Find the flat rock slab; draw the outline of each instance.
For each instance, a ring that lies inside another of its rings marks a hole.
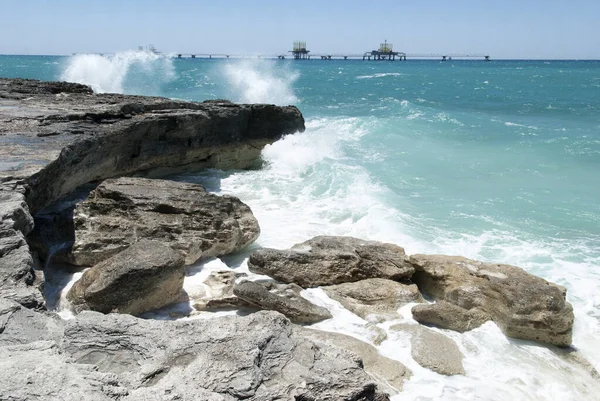
[[[411,355],[418,364],[435,372],[444,375],[458,375],[465,374],[464,368],[462,362],[464,356],[454,341],[442,334],[418,325],[400,324],[389,327],[392,330],[411,333]]]
[[[304,288],[353,282],[369,278],[385,278],[395,280],[400,280],[410,278],[415,270],[409,262],[403,248],[396,245],[372,241],[368,241],[350,237],[319,236],[305,242],[295,245],[289,250],[278,250],[265,248],[254,252],[250,257],[248,263],[250,271],[270,276],[283,283],[294,283]]]
[[[357,355],[362,361],[365,371],[377,379],[383,389],[393,395],[402,391],[404,381],[410,379],[411,373],[401,362],[383,356],[378,352],[376,348],[369,344],[350,336],[339,333],[322,331],[306,328],[301,333],[314,341],[343,348]]]
[[[245,317],[231,316],[207,320],[171,321],[144,320],[127,315],[84,312],[55,329],[55,318],[28,310],[32,316],[12,317],[8,319],[0,338],[0,399],[13,400],[47,399],[70,400],[210,400],[228,401],[245,400],[263,400],[384,401],[389,399],[384,391],[378,389],[375,380],[365,372],[355,354],[334,345],[310,340],[278,312],[258,312]],[[18,304],[0,300],[0,311],[19,309]],[[31,335],[26,334],[33,320],[40,329]],[[7,337],[13,341],[3,341]]]
[[[467,310],[476,309],[490,316],[506,336],[520,339],[531,340],[563,347],[569,346],[572,341],[572,330],[574,318],[572,306],[566,300],[566,290],[541,278],[534,276],[515,266],[487,263],[456,256],[434,255],[414,255],[409,259],[416,271],[412,279],[423,292],[438,300],[446,301]]]
[[[83,201],[74,210],[75,242],[72,249],[72,262],[77,265],[92,266],[108,258],[141,239],[148,239],[160,241],[181,252],[185,257],[186,265],[190,265],[199,259],[220,256],[240,250],[256,240],[260,233],[259,224],[248,206],[235,197],[226,195],[220,196],[206,192],[201,185],[164,180],[128,177],[105,180]]]
[[[332,317],[331,313],[325,308],[315,305],[300,295],[302,288],[293,284],[260,283],[250,281],[246,281],[235,285],[233,293],[241,299],[261,309],[274,310],[283,314],[295,323],[302,323],[309,324],[318,322]]]
[[[415,305],[411,310],[414,319],[420,323],[441,328],[448,329],[459,332],[465,332],[471,330],[480,326],[487,321],[491,320],[490,316],[478,309],[466,309],[451,303],[443,301],[439,301],[433,304],[425,304]]]
[[[116,312],[137,315],[164,307],[179,300],[183,290],[183,283],[185,275],[183,258],[180,254],[161,242],[146,240],[140,240],[125,250],[87,270],[68,292],[67,297],[75,311],[92,310],[104,313]]]
[[[322,288],[328,296],[337,301],[350,311],[364,319],[372,319],[379,321],[394,319],[399,317],[397,310],[401,307],[412,302],[425,302],[416,285],[412,284],[406,284],[386,279],[376,278],[349,283],[345,283],[331,286],[327,286]]]

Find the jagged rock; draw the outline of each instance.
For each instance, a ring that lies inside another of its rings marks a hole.
[[[380,321],[390,319],[398,318],[397,309],[408,303],[415,302],[425,302],[416,285],[412,284],[405,284],[390,280],[377,278],[373,278],[350,283],[346,283],[330,286],[323,287],[323,289],[328,296],[341,303],[344,307],[362,318],[366,319],[369,317]]]
[[[84,184],[108,178],[137,173],[158,176],[176,172],[210,167],[227,168],[250,168],[258,162],[262,148],[285,135],[304,130],[304,119],[297,108],[268,105],[242,105],[225,102],[196,103],[153,97],[106,94],[94,94],[89,86],[60,82],[0,78],[0,134],[2,141],[0,152],[0,208],[3,222],[6,216],[6,207],[15,211],[26,210],[26,215],[7,223],[0,223],[0,294],[30,307],[44,308],[44,301],[38,286],[42,275],[34,270],[29,248],[23,239],[33,227],[25,223],[51,203]],[[22,204],[24,193],[27,206],[12,208],[14,198],[18,197],[17,203]]]
[[[246,281],[235,285],[233,293],[238,297],[245,301],[262,309],[279,311],[295,323],[315,323],[332,317],[329,311],[322,307],[315,305],[300,295],[302,288],[296,285],[291,285],[279,284],[268,282],[264,284],[250,281]]]
[[[411,310],[414,319],[423,324],[456,331],[463,332],[471,330],[480,326],[491,319],[486,313],[476,308],[472,309],[466,309],[451,303],[443,301],[439,301],[433,304],[421,304],[414,306]]]
[[[145,320],[126,315],[84,312],[72,319],[61,323],[65,328],[44,334],[34,333],[18,342],[2,342],[8,333],[26,333],[30,323],[25,319],[8,319],[0,338],[0,399],[15,400],[47,399],[74,400],[208,400],[232,401],[239,400],[268,400],[381,401],[389,398],[379,391],[354,354],[337,346],[307,339],[283,316],[275,312],[258,312],[245,317],[231,316],[205,320],[173,321]],[[55,318],[28,310],[42,326],[54,324]]]
[[[409,263],[403,248],[396,245],[372,241],[367,241],[351,237],[319,236],[305,242],[295,245],[289,250],[278,250],[265,248],[254,252],[250,257],[248,264],[250,271],[271,276],[281,282],[297,284],[304,288],[358,281],[369,278],[383,278],[398,280],[410,278],[415,269]]]
[[[205,292],[199,297],[197,296],[193,298],[195,310],[206,311],[224,309],[236,309],[241,307],[248,306],[248,303],[237,297],[233,292],[235,281],[240,278],[248,276],[244,273],[237,273],[233,271],[223,270],[225,271],[216,271],[212,272],[203,283],[206,288]]]
[[[161,242],[146,240],[141,240],[115,256],[87,270],[68,292],[67,298],[71,303],[75,311],[92,310],[104,313],[116,312],[136,315],[163,307],[176,302],[180,299],[183,288],[183,282],[185,274],[183,258],[180,254]]]
[[[411,355],[418,364],[424,367],[443,375],[454,375],[465,374],[464,368],[462,362],[464,356],[454,341],[442,334],[418,325],[402,324],[390,326],[391,330],[411,333]]]
[[[29,250],[25,237],[33,228],[33,221],[23,195],[19,192],[0,189],[0,297],[5,297],[11,299],[31,308],[43,308],[44,300],[40,290],[40,278],[34,269],[34,262]]]
[[[91,266],[115,254],[141,239],[157,240],[169,245],[183,254],[187,265],[192,264],[199,259],[219,256],[237,251],[252,243],[260,234],[259,226],[249,207],[233,196],[220,196],[206,192],[201,185],[164,180],[128,177],[105,180],[85,200],[77,206],[74,213],[75,229],[75,242],[72,249],[72,262],[77,265]]]
[[[541,278],[529,274],[520,268],[508,265],[485,263],[460,257],[439,255],[413,255],[410,259],[416,271],[412,279],[423,292],[438,300],[444,300],[468,310],[476,309],[489,315],[505,334],[510,337],[528,340],[533,340],[558,346],[570,346],[572,339],[572,329],[574,318],[572,307],[566,300],[566,290]]]
[[[305,336],[315,341],[343,348],[355,354],[361,358],[365,371],[374,377],[378,382],[381,388],[393,395],[402,391],[403,381],[409,379],[411,375],[410,371],[400,362],[383,356],[371,345],[353,337],[338,333],[328,332],[306,328],[304,328],[301,333]]]

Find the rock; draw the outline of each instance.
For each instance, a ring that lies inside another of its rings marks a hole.
[[[91,266],[119,252],[140,239],[156,240],[168,245],[184,254],[186,266],[192,264],[199,259],[220,256],[240,250],[256,240],[260,233],[259,226],[249,207],[233,196],[219,196],[206,192],[201,185],[164,180],[128,177],[123,178],[104,180],[82,203],[78,204],[74,212],[75,232],[75,242],[72,249],[72,264],[84,266]]]
[[[104,313],[116,312],[136,315],[164,307],[179,300],[183,289],[183,282],[185,274],[183,258],[180,254],[161,242],[145,240],[141,240],[115,256],[87,270],[68,292],[67,298],[71,303],[75,311],[92,310]]]
[[[420,323],[446,329],[462,332],[468,331],[478,327],[490,320],[490,316],[476,308],[468,310],[456,305],[443,301],[439,301],[433,304],[421,304],[414,306],[411,310],[414,319]]]
[[[14,301],[0,297],[0,347],[25,344],[37,341],[57,340],[62,335],[64,323],[58,316],[36,312],[25,307]]]
[[[4,333],[0,334],[0,399],[15,400],[45,399],[76,400],[218,400],[222,401],[249,400],[339,400],[382,401],[388,399],[386,394],[378,390],[371,377],[363,370],[360,360],[352,353],[335,345],[313,342],[281,315],[275,312],[258,312],[245,317],[229,316],[207,320],[169,321],[145,320],[126,315],[84,312],[63,324],[64,328],[57,330],[58,336],[43,334],[37,340],[33,334],[17,343],[1,342],[6,333],[26,333],[28,323],[23,319],[8,319]],[[30,310],[31,318],[45,325],[55,320],[50,317]]]
[[[405,284],[390,280],[378,278],[373,278],[350,283],[346,283],[330,286],[323,287],[323,289],[328,296],[339,302],[347,309],[364,319],[366,319],[370,316],[376,320],[381,321],[400,317],[396,310],[408,303],[415,302],[425,302],[416,285],[412,284]]]
[[[207,289],[202,296],[193,298],[195,309],[201,311],[207,311],[225,309],[237,309],[241,307],[248,306],[248,303],[237,297],[233,292],[235,281],[240,278],[248,276],[244,273],[236,273],[232,271],[213,271],[203,283]]]
[[[279,311],[295,323],[305,323],[309,324],[332,318],[332,316],[328,310],[322,307],[315,305],[300,295],[301,288],[295,285],[287,285],[277,284],[269,282],[264,284],[250,281],[246,281],[239,284],[236,284],[233,291],[235,295],[245,301],[262,309]]]
[[[378,386],[393,395],[399,393],[402,389],[404,380],[409,379],[411,375],[410,371],[400,362],[383,356],[378,352],[376,348],[369,344],[350,336],[339,333],[316,330],[308,328],[303,328],[302,333],[305,337],[309,338],[318,343],[323,343],[329,346],[335,346],[343,348],[357,355],[362,361],[365,371],[372,376],[378,381]]]
[[[508,265],[485,263],[460,257],[437,255],[413,255],[410,259],[416,271],[412,279],[423,292],[438,300],[443,300],[468,310],[476,309],[490,316],[493,320],[507,336],[520,339],[537,341],[562,347],[569,346],[572,340],[572,329],[574,318],[572,306],[566,301],[566,290],[543,279],[529,274],[520,268]]]
[[[6,297],[28,307],[37,309],[43,308],[45,303],[40,288],[40,277],[34,269],[34,262],[27,243],[25,237],[33,228],[33,219],[29,212],[24,196],[19,192],[0,189],[0,297]]]
[[[454,375],[465,374],[464,368],[462,362],[464,356],[454,341],[442,334],[418,325],[400,324],[389,327],[392,330],[411,333],[411,355],[418,364],[435,372],[444,375]]]
[[[369,278],[385,278],[393,280],[409,279],[414,270],[402,248],[396,245],[347,237],[318,236],[308,241],[295,245],[289,250],[261,249],[253,253],[249,258],[248,265],[251,272],[268,275],[281,282],[297,284],[304,288],[358,281]]]

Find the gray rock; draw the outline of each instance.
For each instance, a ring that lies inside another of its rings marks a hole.
[[[68,292],[67,297],[75,311],[92,310],[104,313],[116,312],[137,315],[153,310],[161,308],[176,302],[180,299],[183,289],[183,283],[185,274],[183,258],[180,254],[161,242],[146,240],[141,240],[115,256],[87,270]]]
[[[279,311],[295,323],[315,323],[332,317],[329,311],[322,307],[315,305],[300,295],[302,288],[295,285],[288,285],[272,283],[268,282],[263,284],[249,281],[246,281],[235,285],[233,292],[238,297],[245,301],[262,309]]]
[[[236,309],[250,305],[236,296],[233,292],[235,281],[240,278],[248,276],[244,273],[237,273],[233,271],[225,270],[223,271],[216,271],[212,272],[203,283],[206,287],[206,291],[200,296],[196,296],[192,298],[194,309],[201,311],[206,311],[228,309]]]
[[[563,347],[571,345],[574,316],[572,307],[566,300],[566,290],[541,278],[532,275],[517,267],[501,264],[485,263],[460,257],[437,255],[413,255],[410,260],[416,270],[413,280],[423,292],[438,300],[443,300],[468,310],[476,309],[489,315],[506,336],[520,339],[537,341]]]
[[[102,261],[126,248],[140,239],[148,239],[160,241],[181,252],[185,257],[186,264],[190,265],[199,259],[220,256],[240,250],[256,240],[260,233],[259,226],[249,207],[233,196],[219,196],[206,192],[201,185],[164,180],[128,177],[105,180],[85,200],[77,206],[74,213],[75,231],[75,242],[72,249],[72,262],[77,265],[90,266]]]
[[[295,245],[289,250],[261,249],[255,252],[250,256],[248,264],[250,271],[271,276],[281,282],[297,284],[305,288],[358,281],[369,278],[385,278],[395,280],[410,278],[415,269],[409,263],[403,248],[396,245],[358,239],[350,237],[339,237],[319,236],[305,242]]]
[[[0,189],[0,297],[5,297],[16,301],[28,307],[37,309],[44,307],[44,300],[40,288],[40,275],[34,269],[34,261],[30,253],[25,237],[33,228],[33,221],[23,195],[17,191],[4,190]]]
[[[443,301],[439,301],[433,304],[422,304],[414,306],[411,310],[414,319],[423,324],[456,331],[461,332],[469,331],[480,326],[491,319],[489,315],[476,308],[468,310],[454,304]]]
[[[456,375],[465,374],[464,368],[462,362],[464,356],[454,341],[442,334],[418,325],[400,324],[389,327],[392,330],[411,333],[411,355],[418,364],[435,372],[444,375]]]
[[[166,321],[144,320],[128,315],[102,315],[95,312],[84,312],[66,323],[58,338],[46,335],[39,339],[29,338],[16,344],[1,342],[6,333],[26,332],[27,324],[23,319],[9,319],[4,333],[0,334],[0,399],[15,400],[47,399],[74,400],[223,400],[324,400],[384,401],[389,398],[379,391],[354,354],[332,344],[317,343],[307,339],[283,316],[275,312],[260,312],[245,317],[231,316],[208,320]],[[53,319],[32,311],[41,322]]]
[[[328,296],[341,303],[344,307],[362,318],[373,318],[379,321],[398,318],[397,310],[408,303],[415,302],[425,302],[416,285],[412,284],[405,284],[390,280],[377,278],[372,278],[350,283],[346,283],[330,286],[323,287],[323,289]]]
[[[343,348],[357,355],[362,361],[365,371],[377,380],[378,386],[393,395],[402,392],[403,382],[411,377],[411,372],[400,362],[383,356],[371,345],[353,337],[338,333],[317,330],[306,328],[301,332],[305,337],[309,338],[318,343],[324,343],[328,346],[332,345]]]

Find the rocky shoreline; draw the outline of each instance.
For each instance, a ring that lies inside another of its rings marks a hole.
[[[444,375],[465,375],[461,353],[455,342],[436,328],[465,332],[492,320],[509,337],[560,347],[570,347],[574,317],[565,289],[515,267],[443,255],[409,255],[398,245],[347,237],[315,237],[286,250],[260,248],[249,255],[248,268],[262,280],[230,270],[212,272],[204,282],[205,293],[187,294],[184,290],[185,266],[244,250],[261,234],[259,224],[248,206],[235,197],[209,194],[199,185],[157,179],[173,173],[207,168],[234,169],[257,167],[262,148],[286,135],[304,130],[304,118],[295,106],[239,105],[224,101],[195,103],[148,97],[94,94],[87,86],[66,83],[0,79],[0,140],[3,159],[0,165],[0,368],[0,399],[41,399],[272,400],[279,399],[314,400],[381,401],[398,392],[411,372],[399,362],[380,355],[373,346],[342,334],[321,332],[301,326],[332,318],[331,311],[302,297],[304,289],[321,288],[329,297],[371,325],[399,319],[398,308],[413,304],[412,315],[419,324],[394,323],[389,329],[410,335],[412,358],[422,366]],[[77,317],[64,321],[48,310],[43,296],[44,268],[53,261],[88,268],[65,296]],[[199,311],[238,310],[238,315],[208,319],[152,320],[135,317],[183,301],[193,306],[186,317]],[[95,185],[87,197],[73,206],[56,208],[40,221],[39,213],[83,184]],[[382,333],[373,342],[386,341]]]

